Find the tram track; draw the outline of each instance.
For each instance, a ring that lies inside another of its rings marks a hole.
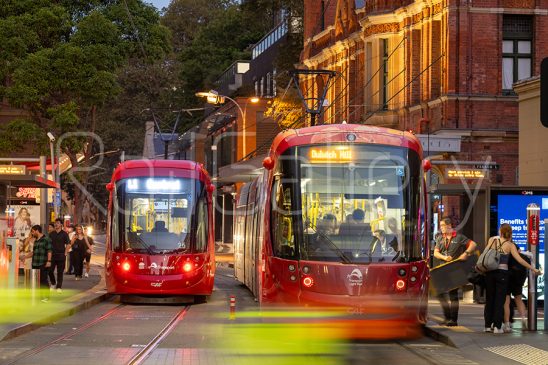
[[[60,336],[55,339],[48,342],[42,345],[26,351],[17,356],[9,362],[2,364],[5,365],[11,365],[15,364],[20,361],[43,352],[53,346],[65,340],[73,337],[81,333],[87,329],[103,321],[108,318],[114,314],[122,308],[126,306],[125,304],[119,304],[102,315]]]
[[[130,359],[127,365],[138,365],[143,364],[150,355],[158,346],[173,330],[184,317],[188,311],[191,305],[187,305],[175,315],[165,327],[140,351]]]

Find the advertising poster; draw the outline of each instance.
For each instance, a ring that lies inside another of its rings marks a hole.
[[[14,212],[14,229],[15,237],[24,240],[30,233],[30,229],[33,225],[40,224],[40,205],[11,205],[10,207]]]
[[[498,195],[497,212],[497,232],[503,222],[511,225],[513,233],[513,239],[523,252],[527,250],[527,207],[530,203],[534,203],[540,207],[539,234],[539,240],[538,249],[539,253],[538,266],[544,274],[537,276],[537,285],[538,299],[543,300],[544,286],[544,275],[546,268],[544,268],[545,243],[545,224],[544,219],[548,217],[548,195],[502,195]],[[527,281],[524,290],[524,296],[527,297]]]

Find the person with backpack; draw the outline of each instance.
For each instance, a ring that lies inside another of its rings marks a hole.
[[[509,259],[510,255],[522,265],[528,268],[538,275],[541,271],[536,269],[521,258],[515,245],[512,241],[512,229],[510,225],[505,223],[500,226],[499,232],[499,236],[494,236],[489,239],[484,252],[480,257],[477,265],[478,269],[487,268],[485,282],[486,280],[486,303],[484,309],[484,319],[485,327],[484,332],[492,332],[496,334],[504,333],[503,326],[504,312],[504,308],[508,287],[508,282],[509,278],[508,267]],[[491,267],[491,258],[497,261],[498,265]],[[483,256],[490,262],[483,262]],[[489,254],[488,250],[493,250],[492,254]]]

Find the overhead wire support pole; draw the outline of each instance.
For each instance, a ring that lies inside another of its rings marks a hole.
[[[336,75],[337,77],[337,71],[318,69],[320,70],[310,70],[298,69],[290,72],[290,74],[294,82],[295,82],[298,93],[303,103],[306,113],[310,114],[311,122],[311,126],[315,126],[315,116],[321,114],[325,98],[331,82]],[[307,76],[312,75],[321,76],[319,77],[327,76],[328,78],[326,82],[322,91],[321,96],[314,98],[315,97],[306,98],[303,94],[300,88],[299,77],[301,75],[305,75]]]

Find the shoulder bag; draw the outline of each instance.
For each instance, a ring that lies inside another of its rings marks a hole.
[[[476,266],[477,269],[482,272],[486,272],[495,270],[498,268],[500,260],[500,250],[502,247],[501,240],[497,238],[498,243],[498,247],[493,247],[494,240],[489,247],[484,250],[478,259]]]

